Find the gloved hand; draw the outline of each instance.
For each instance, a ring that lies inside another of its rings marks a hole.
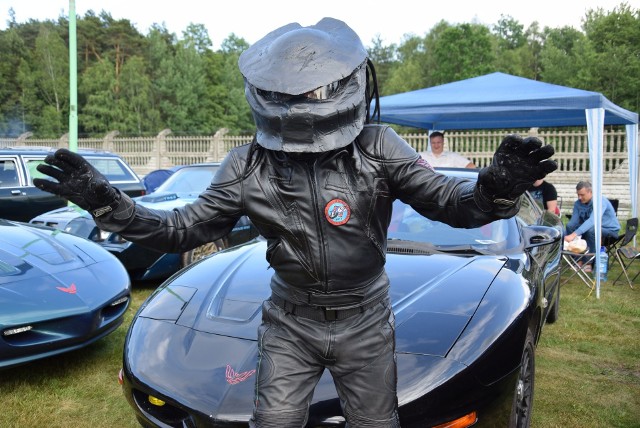
[[[38,171],[55,179],[58,183],[45,179],[37,178],[33,180],[35,186],[43,190],[60,196],[91,212],[96,217],[110,211],[119,199],[119,194],[103,175],[81,156],[64,148],[56,151],[53,155],[49,155],[45,158],[44,163],[37,166]]]
[[[483,197],[494,203],[511,204],[532,185],[534,181],[544,178],[548,174],[557,169],[557,163],[549,159],[554,153],[553,147],[549,145],[542,146],[542,142],[538,138],[530,137],[524,139],[518,135],[513,134],[505,137],[494,154],[492,164],[479,172],[478,183],[480,192]]]

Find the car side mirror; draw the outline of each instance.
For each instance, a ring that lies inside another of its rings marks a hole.
[[[562,232],[556,228],[545,226],[539,226],[535,225],[533,226],[527,226],[523,228],[523,241],[525,244],[525,249],[528,249],[540,246],[548,245],[559,241],[562,237]]]

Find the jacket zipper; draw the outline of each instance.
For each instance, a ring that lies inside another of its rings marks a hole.
[[[315,164],[317,160],[308,163],[308,171],[310,178],[312,193],[312,197],[314,205],[314,215],[319,238],[319,246],[321,265],[321,272],[318,274],[323,285],[323,289],[326,293],[328,290],[328,284],[326,280],[327,274],[327,265],[326,254],[324,248],[325,239],[324,238],[320,216],[320,207],[318,203],[318,197],[317,184],[315,174]]]

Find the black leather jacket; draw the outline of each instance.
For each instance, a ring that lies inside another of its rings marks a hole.
[[[474,227],[516,214],[518,207],[489,204],[480,197],[474,182],[442,175],[433,171],[406,142],[387,126],[367,125],[354,143],[344,148],[317,154],[294,154],[258,148],[252,152],[250,144],[234,149],[227,155],[210,186],[195,202],[171,211],[156,211],[135,205],[123,194],[118,210],[95,220],[105,229],[119,232],[126,239],[166,252],[182,252],[224,236],[242,215],[247,215],[268,243],[267,258],[274,271],[271,285],[273,292],[292,302],[337,308],[360,306],[386,293],[389,283],[384,271],[387,229],[390,223],[393,200],[400,199],[427,217],[458,227]]]

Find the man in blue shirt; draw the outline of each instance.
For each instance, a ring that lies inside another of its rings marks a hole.
[[[569,242],[581,235],[586,242],[591,253],[596,253],[595,242],[595,232],[594,225],[592,184],[588,181],[580,181],[576,187],[578,199],[574,204],[572,216],[566,227],[565,241]],[[602,201],[603,213],[602,211],[601,237],[617,237],[621,227],[617,218],[614,208],[607,198],[602,197]]]

